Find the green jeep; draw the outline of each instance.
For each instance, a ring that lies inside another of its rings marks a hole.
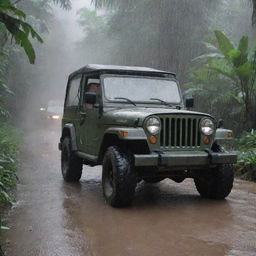
[[[66,93],[62,123],[62,133],[59,145],[61,152],[61,167],[64,180],[68,182],[77,182],[81,177],[83,164],[91,166],[102,165],[102,184],[104,197],[111,206],[116,207],[128,205],[132,201],[137,183],[141,181],[153,183],[169,178],[177,182],[181,182],[186,178],[193,178],[197,189],[202,197],[214,199],[223,199],[228,196],[232,189],[234,177],[233,166],[237,159],[235,152],[227,152],[220,146],[219,141],[233,139],[232,131],[217,127],[219,126],[211,115],[187,110],[193,106],[193,99],[187,99],[184,106],[179,85],[174,73],[149,68],[139,67],[96,65],[88,65],[69,75]]]

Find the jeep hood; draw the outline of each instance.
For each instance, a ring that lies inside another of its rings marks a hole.
[[[212,117],[211,115],[204,113],[185,110],[181,109],[181,110],[169,108],[123,108],[121,109],[114,109],[105,111],[103,118],[106,124],[132,125],[133,126],[135,121],[139,121],[138,125],[141,126],[145,118],[151,115],[162,115],[160,114],[169,115],[176,115],[174,114],[181,115],[198,115]]]

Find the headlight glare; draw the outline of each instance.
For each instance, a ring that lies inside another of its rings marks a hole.
[[[159,133],[160,131],[161,125],[159,119],[155,117],[152,117],[148,119],[146,123],[146,128],[148,132],[152,135],[155,135]]]
[[[61,119],[60,118],[60,116],[58,115],[52,115],[51,118],[55,120]]]
[[[213,134],[214,132],[215,127],[213,121],[210,119],[203,119],[201,122],[201,130],[204,135],[208,136]]]

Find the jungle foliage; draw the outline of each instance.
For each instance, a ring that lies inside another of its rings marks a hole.
[[[128,7],[134,5],[132,4],[136,3],[136,0],[100,0],[91,0],[92,4],[97,8],[119,8],[120,6],[124,6],[124,5]],[[253,11],[252,12],[252,25],[256,25],[256,0],[247,0],[252,6]]]
[[[13,128],[7,125],[2,125],[0,129],[0,208],[5,204],[11,204],[14,199],[10,196],[9,192],[11,188],[13,188],[17,181],[16,171],[17,169],[17,160],[16,160],[19,147],[20,143],[21,137],[19,132]],[[0,220],[0,229],[5,229],[7,228],[1,225],[1,218]]]
[[[42,43],[43,41],[39,34],[35,31],[31,25],[25,22],[26,16],[26,14],[21,10],[15,7],[11,4],[9,0],[2,0],[0,3],[0,21],[5,27],[7,31],[3,33],[5,33],[6,41],[8,36],[7,30],[9,32],[11,36],[15,39],[15,43],[19,45],[23,48],[27,55],[29,59],[30,63],[34,63],[35,59],[35,52],[33,47],[30,41],[30,36],[35,39]]]
[[[8,0],[0,0],[0,210],[5,205],[11,204],[15,200],[10,194],[10,189],[13,188],[17,181],[16,171],[18,166],[17,158],[22,136],[21,132],[11,126],[11,113],[12,108],[10,107],[15,101],[15,95],[21,91],[26,91],[31,85],[29,78],[22,80],[22,84],[15,86],[15,80],[12,74],[19,75],[17,71],[28,64],[21,50],[22,49],[32,65],[35,61],[36,56],[34,47],[32,46],[31,39],[34,39],[42,44],[43,40],[36,31],[43,33],[47,33],[49,23],[52,16],[51,9],[51,4],[54,3],[65,9],[71,9],[71,2],[68,0],[49,0],[45,1],[39,0],[16,1],[12,3]],[[0,217],[0,230],[9,229],[3,225]],[[4,254],[0,246],[0,255]],[[17,77],[16,80],[21,80],[21,77]]]
[[[236,166],[237,171],[237,175],[245,179],[256,181],[256,130],[252,130],[249,132],[244,132],[241,137],[241,138],[236,140],[236,150],[238,150],[239,154],[238,164]]]
[[[255,47],[249,48],[248,37],[243,36],[238,43],[237,46],[220,31],[214,31],[215,37],[213,41],[205,43],[206,46],[210,52],[193,59],[199,63],[199,65],[191,74],[191,82],[187,84],[194,89],[194,93],[200,102],[197,107],[198,109],[207,107],[202,99],[206,98],[208,99],[207,104],[210,104],[211,112],[220,118],[232,120],[233,124],[238,132],[240,132],[244,129],[249,130],[256,127],[256,84]],[[212,100],[207,95],[211,96]]]
[[[93,1],[97,7],[108,6],[108,9],[103,17],[105,21],[104,28],[99,21],[99,14],[93,27],[90,27],[90,36],[86,35],[83,49],[87,49],[84,57],[91,60],[91,56],[85,55],[89,52],[94,52],[97,56],[103,54],[103,62],[129,65],[143,65],[169,70],[178,73],[182,81],[190,65],[191,59],[203,53],[200,39],[208,34],[209,18],[210,13],[215,11],[220,0],[214,1],[204,0],[188,1],[186,0],[176,1],[163,0],[159,1],[149,0],[139,1],[132,0],[128,1]],[[103,50],[93,51],[103,40]],[[90,14],[84,9],[84,16]],[[97,31],[100,31],[100,40]],[[200,26],[195,26],[195,24],[200,24]],[[84,25],[83,27],[88,30]]]

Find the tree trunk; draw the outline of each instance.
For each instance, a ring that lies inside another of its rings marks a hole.
[[[252,0],[253,8],[252,21],[252,25],[255,26],[256,24],[256,0]]]

